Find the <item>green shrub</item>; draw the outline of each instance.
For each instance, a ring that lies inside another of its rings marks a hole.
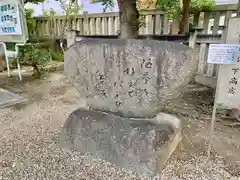
[[[64,53],[61,51],[51,51],[51,55],[53,60],[60,61],[64,61]]]
[[[42,70],[44,66],[46,66],[49,61],[51,60],[51,56],[48,50],[48,49],[45,48],[44,44],[42,44],[36,43],[38,44],[34,44],[22,46],[20,48],[20,56],[19,58],[20,64],[25,65],[29,65],[33,67],[33,75],[37,77],[41,76],[41,70]]]

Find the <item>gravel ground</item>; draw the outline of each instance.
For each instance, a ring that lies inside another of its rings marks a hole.
[[[0,109],[0,133],[2,134],[0,138],[0,179],[7,180],[20,180],[24,179],[39,180],[47,179],[50,180],[57,179],[61,180],[66,179],[71,180],[90,179],[109,180],[120,179],[144,179],[137,175],[118,168],[111,164],[87,155],[84,156],[79,153],[66,152],[60,149],[57,143],[58,136],[62,126],[68,115],[75,109],[84,104],[79,101],[79,97],[76,91],[72,87],[68,86],[62,76],[54,74],[50,79],[44,80],[44,83],[37,85],[27,84],[25,88],[32,93],[29,97],[32,97],[26,105],[3,109]],[[188,152],[183,152],[188,158],[182,159],[175,153],[164,170],[162,176],[154,179],[171,180],[224,180],[228,179],[233,180],[238,180],[238,177],[233,177],[224,170],[223,162],[220,158],[207,162],[205,156],[196,156],[188,154]]]

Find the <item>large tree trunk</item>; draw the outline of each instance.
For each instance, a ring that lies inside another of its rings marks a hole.
[[[199,22],[200,16],[200,12],[196,11],[198,12],[194,12],[194,19],[193,24],[195,28],[197,27]]]
[[[118,0],[119,11],[120,23],[120,38],[125,39],[129,38],[130,39],[134,39],[138,38],[139,32],[138,34],[139,26],[139,20],[138,22],[139,17],[139,13],[137,9],[137,7],[136,0]]]
[[[180,26],[180,34],[187,34],[189,31],[189,22],[188,22],[190,10],[190,4],[191,0],[183,0],[183,11],[182,20]]]

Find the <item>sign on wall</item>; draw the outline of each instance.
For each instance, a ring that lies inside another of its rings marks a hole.
[[[22,34],[22,30],[20,22],[20,17],[19,8],[17,0],[8,0],[6,1],[0,1],[0,34],[3,35],[20,35]]]
[[[238,56],[239,50],[240,45],[238,44],[210,44],[209,47],[208,59],[208,63],[213,64],[236,64]]]
[[[26,22],[26,18],[24,14],[25,12],[24,8],[24,4],[22,0],[0,0],[0,41],[5,42],[10,42],[23,43],[27,41],[28,39],[28,34]]]

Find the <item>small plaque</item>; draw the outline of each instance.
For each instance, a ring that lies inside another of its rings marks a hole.
[[[240,49],[240,45],[238,44],[210,44],[209,47],[208,60],[207,62],[211,64],[236,64],[238,56]]]

